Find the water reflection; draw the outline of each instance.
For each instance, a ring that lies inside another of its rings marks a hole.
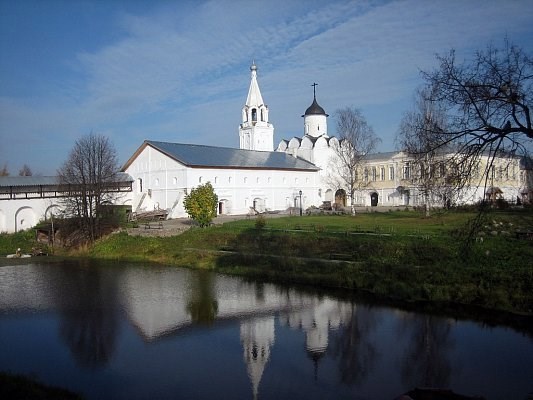
[[[454,344],[450,337],[451,327],[450,321],[444,319],[426,315],[415,315],[409,314],[399,321],[399,333],[408,336],[407,347],[402,358],[401,372],[406,387],[450,387],[451,363],[449,357],[452,352]]]
[[[211,273],[201,271],[193,278],[192,289],[190,292],[190,298],[187,303],[187,312],[191,315],[192,322],[207,325],[211,325],[215,320],[218,310],[218,302],[216,298],[214,287],[214,282],[215,276]]]
[[[214,392],[200,396],[197,388],[219,385],[214,391],[224,393],[236,391],[236,397],[275,398],[294,396],[309,398],[392,398],[417,386],[445,387],[469,394],[497,398],[523,397],[531,390],[529,377],[533,374],[533,343],[509,330],[469,326],[434,316],[368,306],[327,296],[266,283],[256,283],[211,273],[152,266],[147,267],[94,264],[68,264],[64,266],[32,265],[0,268],[0,341],[5,347],[18,349],[12,355],[0,354],[0,369],[34,373],[39,376],[51,375],[56,385],[68,371],[70,388],[82,391],[89,398],[148,398],[156,391],[159,398],[180,398],[187,394],[192,398],[211,398]],[[37,332],[45,327],[36,315],[55,315],[57,340],[72,357],[61,366],[56,356],[62,351],[48,342],[51,350],[46,354],[47,342],[40,343],[41,354],[32,353],[30,344],[35,339],[17,332]],[[106,392],[93,392],[93,385],[82,386],[98,377]],[[501,354],[508,355],[507,364],[490,369]],[[24,316],[31,328],[11,316]],[[471,370],[480,374],[479,384],[472,378]],[[482,347],[469,356],[473,343]],[[515,392],[499,391],[500,386],[511,387]],[[49,365],[59,366],[57,374],[50,372]],[[503,337],[505,345],[504,353],[498,347]],[[126,376],[128,384],[115,384]],[[519,360],[520,369],[512,368]],[[503,377],[502,371],[512,371]]]
[[[361,384],[368,376],[372,372],[379,354],[374,339],[374,335],[378,322],[374,313],[367,307],[356,307],[352,305],[350,310],[350,314],[346,316],[345,322],[335,334],[332,341],[332,355],[337,360],[341,381],[348,384]]]
[[[265,367],[269,360],[271,348],[274,344],[275,336],[274,317],[268,317],[266,318],[258,318],[243,321],[240,325],[240,338],[244,352],[244,361],[246,365],[248,375],[251,381],[253,392],[253,398],[257,400],[259,391],[259,386]]]
[[[114,351],[118,329],[118,317],[117,278],[115,274],[105,274],[102,269],[86,268],[74,269],[63,277],[64,290],[56,294],[60,295],[57,299],[61,316],[60,335],[63,339],[80,365],[84,367],[95,368],[105,366],[112,356]]]

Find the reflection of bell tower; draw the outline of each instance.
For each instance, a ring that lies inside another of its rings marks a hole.
[[[269,121],[269,111],[267,105],[264,104],[257,80],[257,66],[252,62],[251,71],[251,81],[247,98],[246,103],[242,110],[242,122],[239,128],[240,144],[240,148],[250,150],[273,151],[273,141],[274,127]]]
[[[244,360],[247,367],[247,371],[253,387],[253,398],[257,399],[259,386],[264,369],[269,359],[271,346],[274,344],[275,335],[274,322],[274,317],[270,317],[265,319],[256,319],[243,322],[240,328],[240,335],[243,346],[244,354]]]

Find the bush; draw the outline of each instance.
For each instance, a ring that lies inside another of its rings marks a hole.
[[[266,225],[266,220],[264,216],[260,215],[258,215],[255,221],[255,228],[258,229],[263,229]]]
[[[218,199],[211,184],[208,182],[205,184],[197,187],[191,190],[190,194],[185,196],[184,201],[184,207],[190,217],[194,220],[202,227],[208,226],[216,215]]]

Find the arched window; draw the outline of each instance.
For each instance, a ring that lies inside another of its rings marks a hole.
[[[257,120],[257,111],[254,107],[252,110],[252,122],[256,122]]]
[[[176,185],[177,185],[178,181],[177,177],[174,177],[173,180],[173,184]]]
[[[198,181],[200,182],[198,183],[202,183],[202,176],[200,176]]]

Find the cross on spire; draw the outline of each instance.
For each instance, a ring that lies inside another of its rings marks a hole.
[[[316,86],[318,86],[318,84],[316,83],[314,83],[310,86],[314,86],[313,87],[314,98],[316,98]]]

